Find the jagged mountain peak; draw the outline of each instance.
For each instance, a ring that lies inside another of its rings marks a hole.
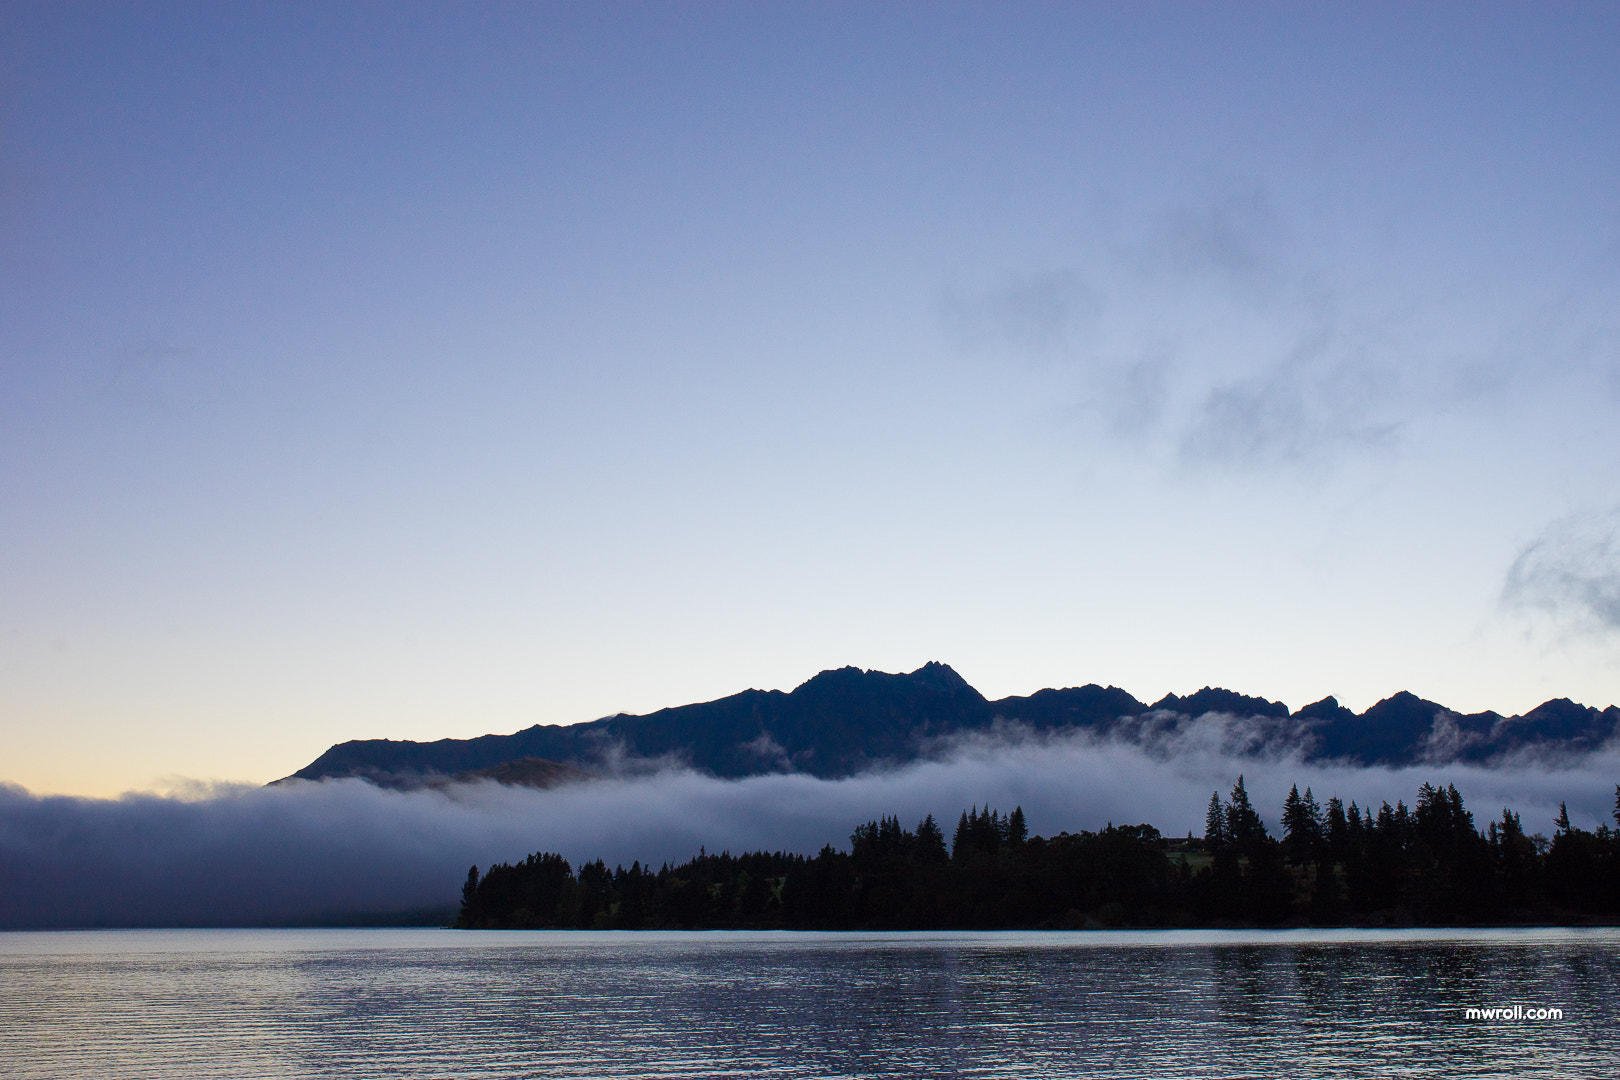
[[[1152,710],[1177,712],[1192,716],[1199,716],[1209,713],[1222,713],[1239,716],[1287,717],[1289,713],[1286,704],[1207,685],[1186,698],[1170,693],[1152,706]]]
[[[1302,720],[1325,721],[1347,718],[1354,718],[1355,714],[1340,704],[1334,696],[1330,695],[1318,701],[1302,707],[1293,716]]]
[[[340,743],[293,776],[308,779],[357,776],[380,782],[421,783],[423,778],[474,773],[527,757],[590,771],[614,767],[607,758],[679,762],[723,778],[795,770],[829,778],[849,776],[878,763],[901,764],[938,751],[941,740],[1003,722],[1042,731],[1087,732],[1112,739],[1143,740],[1162,737],[1213,713],[1250,721],[1246,752],[1298,751],[1313,759],[1358,765],[1435,763],[1441,760],[1481,761],[1532,744],[1558,752],[1585,753],[1620,734],[1620,708],[1597,710],[1558,697],[1521,716],[1504,718],[1492,712],[1461,715],[1403,690],[1357,715],[1330,696],[1290,714],[1286,704],[1207,685],[1186,697],[1170,693],[1149,707],[1122,689],[1095,683],[988,701],[947,664],[932,660],[911,672],[891,673],[850,666],[822,671],[789,692],[748,690],[718,700],[669,708],[645,715],[622,714],[571,726],[534,726],[511,735],[420,743],[377,739]]]
[[[890,673],[851,666],[824,670],[797,686],[791,693],[826,691],[831,689],[913,687],[939,692],[958,694],[965,693],[982,699],[978,692],[950,666],[938,661],[930,661],[910,673]]]

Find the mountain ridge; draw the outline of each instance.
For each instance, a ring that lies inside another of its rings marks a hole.
[[[933,660],[910,673],[890,673],[851,667],[823,670],[790,691],[749,689],[713,701],[670,707],[646,714],[619,714],[573,725],[536,725],[511,734],[426,742],[378,739],[340,742],[285,780],[359,777],[386,786],[412,786],[428,780],[484,772],[530,757],[592,774],[675,762],[725,779],[785,771],[827,778],[848,777],[873,766],[902,764],[927,756],[941,739],[1016,724],[1036,732],[1081,731],[1138,742],[1171,739],[1204,718],[1216,717],[1231,729],[1240,753],[1295,751],[1308,761],[1338,760],[1353,765],[1401,765],[1482,762],[1525,748],[1583,754],[1607,743],[1620,729],[1620,708],[1595,709],[1564,698],[1554,698],[1521,715],[1461,714],[1402,690],[1355,714],[1330,696],[1291,712],[1284,703],[1208,686],[1182,697],[1171,693],[1149,706],[1119,687],[1088,684],[989,701],[947,665]]]

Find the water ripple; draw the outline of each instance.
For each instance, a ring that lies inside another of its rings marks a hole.
[[[6,1076],[39,1080],[90,1075],[121,1080],[182,1076],[202,1078],[407,1077],[416,1080],[547,1077],[1187,1077],[1556,1077],[1609,1075],[1620,1056],[1614,1004],[1620,978],[1620,935],[1610,931],[1341,938],[1325,935],[855,935],[479,934],[395,930],[128,932],[0,935],[0,1056]],[[1505,1024],[1463,1020],[1463,1007],[1516,1003],[1562,1007],[1564,1020]]]

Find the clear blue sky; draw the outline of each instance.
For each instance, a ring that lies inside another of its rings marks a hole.
[[[992,697],[1097,680],[1149,699],[1213,683],[1301,705],[1331,693],[1358,710],[1402,688],[1465,709],[1523,710],[1556,695],[1607,706],[1620,691],[1620,8],[1610,5],[521,5],[51,4],[0,10],[0,778],[35,790],[103,794],[186,777],[264,781],[290,772],[342,738],[471,736],[795,684],[830,665],[906,669],[939,658]]]

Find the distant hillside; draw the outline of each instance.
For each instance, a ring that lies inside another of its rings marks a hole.
[[[591,774],[572,766],[536,757],[525,757],[484,768],[463,771],[449,778],[449,782],[467,782],[490,780],[506,785],[544,789],[596,778]]]
[[[850,667],[822,672],[790,692],[749,690],[711,702],[687,705],[638,716],[623,714],[570,726],[538,725],[513,734],[431,742],[358,740],[337,744],[288,780],[356,776],[389,786],[411,786],[471,773],[508,783],[553,784],[630,763],[675,762],[727,779],[772,772],[802,772],[825,778],[847,777],[879,763],[900,764],[926,756],[948,737],[1010,724],[1041,731],[1083,730],[1137,742],[1172,739],[1189,724],[1212,715],[1226,724],[1233,749],[1242,754],[1296,749],[1308,760],[1341,760],[1355,765],[1482,762],[1521,748],[1577,753],[1596,749],[1620,728],[1620,707],[1597,710],[1560,697],[1521,716],[1504,717],[1493,712],[1462,715],[1402,691],[1357,715],[1330,697],[1292,712],[1282,703],[1208,687],[1184,697],[1171,694],[1149,706],[1121,689],[1092,684],[988,701],[948,666],[934,661],[910,673],[893,674]],[[524,759],[543,759],[538,765],[502,767]]]

